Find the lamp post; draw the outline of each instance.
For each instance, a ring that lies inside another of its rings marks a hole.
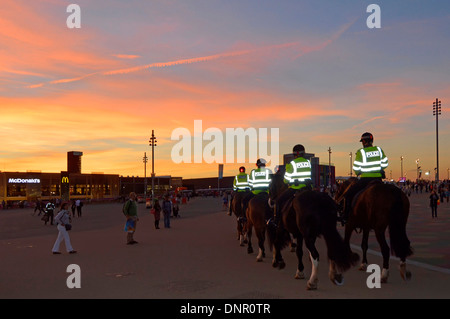
[[[438,130],[438,116],[441,115],[441,101],[439,101],[436,97],[436,101],[434,102],[433,103],[433,116],[436,116],[436,170],[435,179],[437,183],[439,180],[439,149]]]
[[[144,199],[146,202],[147,185],[147,179],[146,170],[148,159],[147,155],[146,157],[146,152],[144,152],[143,162],[144,164]]]
[[[329,181],[330,191],[331,189],[331,152],[332,154],[331,149],[331,148],[330,146],[328,150],[329,154]]]
[[[154,200],[155,202],[154,193],[154,181],[155,177],[154,168],[154,147],[157,146],[157,142],[156,138],[154,134],[154,130],[152,130],[152,134],[149,141],[149,145],[152,147],[152,171],[151,175],[152,181],[152,209],[154,206]]]
[[[403,178],[403,158],[405,157],[401,156],[400,158],[401,162],[401,178]]]
[[[417,183],[419,180],[419,171],[420,167],[419,164],[420,160],[418,159],[416,160],[417,170]]]

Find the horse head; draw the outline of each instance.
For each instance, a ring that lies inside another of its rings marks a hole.
[[[349,188],[357,182],[357,178],[352,177],[340,184],[337,190],[335,195],[335,199],[336,203],[340,203],[343,199]]]

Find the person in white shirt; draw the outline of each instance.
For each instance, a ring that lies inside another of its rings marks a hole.
[[[71,220],[70,218],[70,214],[68,210],[68,203],[63,203],[60,211],[55,218],[55,222],[57,223],[57,228],[59,232],[56,240],[52,249],[52,254],[61,254],[60,249],[60,245],[63,240],[65,243],[66,249],[68,253],[72,254],[76,253],[71,244],[69,233],[66,229],[66,225],[70,225]]]

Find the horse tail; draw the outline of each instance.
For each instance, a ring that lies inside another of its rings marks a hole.
[[[413,251],[406,233],[406,226],[407,220],[409,213],[409,203],[407,197],[405,202],[404,194],[402,194],[401,190],[397,190],[397,195],[393,204],[391,207],[389,222],[389,232],[391,249],[391,253],[399,258],[404,261],[407,257],[413,254]]]
[[[267,236],[269,244],[270,249],[271,251],[274,244],[275,244],[276,232],[276,226],[269,222],[266,228]]]
[[[289,244],[291,240],[289,232],[282,226],[284,225],[276,225],[273,223],[268,223],[266,229],[267,234],[267,238],[269,243],[270,250],[272,250],[272,247],[275,246],[280,250],[284,248]]]
[[[335,262],[336,266],[339,271],[344,272],[356,264],[359,260],[359,255],[351,251],[350,246],[346,244],[336,228],[337,216],[337,211],[335,203],[330,198],[331,202],[324,200],[323,203],[329,202],[326,209],[321,210],[321,232],[326,242],[328,258]]]

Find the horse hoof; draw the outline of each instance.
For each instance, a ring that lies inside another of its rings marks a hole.
[[[412,273],[411,272],[407,270],[405,274],[404,273],[404,277],[402,276],[405,281],[410,281],[412,276]]]
[[[297,270],[295,275],[294,278],[297,279],[304,279],[305,277],[304,272],[302,272],[298,270]]]
[[[254,252],[252,248],[248,248],[247,250],[248,254],[252,254]]]
[[[410,271],[408,270],[406,270],[406,265],[405,263],[401,263],[400,268],[400,273],[403,280],[408,281],[411,279],[412,275]]]
[[[258,262],[262,262],[263,260],[263,258],[261,257],[257,257],[256,260]]]
[[[344,283],[344,279],[342,274],[335,274],[331,281],[334,282],[332,283],[338,286],[342,286]]]
[[[316,280],[313,282],[308,281],[307,284],[307,290],[316,290],[318,286],[317,284],[317,280]]]
[[[282,261],[280,262],[279,263],[278,267],[280,270],[285,268],[286,265],[284,261]]]
[[[362,271],[366,271],[367,269],[367,264],[366,263],[362,263],[359,268],[358,270]]]
[[[389,275],[389,270],[384,268],[383,269],[381,275],[381,277],[380,282],[383,283],[387,283]]]
[[[248,242],[248,240],[246,238],[244,241],[244,244],[247,244]]]
[[[246,246],[245,245],[245,244],[241,242],[240,245],[242,247]]]
[[[277,261],[273,261],[272,264],[272,266],[273,268],[277,268],[278,266],[279,265]]]

